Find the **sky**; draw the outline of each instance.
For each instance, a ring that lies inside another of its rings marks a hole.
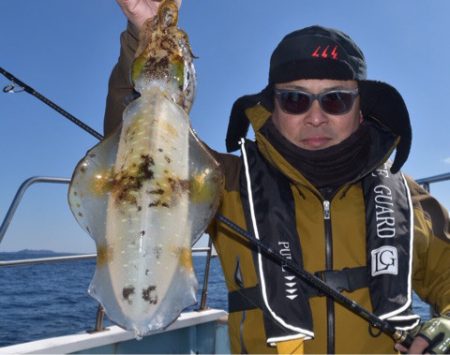
[[[365,53],[369,78],[390,83],[401,93],[409,109],[413,131],[413,141],[410,158],[402,170],[414,178],[421,178],[450,172],[450,118],[445,106],[450,100],[450,55],[448,19],[450,1],[446,0],[232,0],[184,0],[180,12],[180,25],[189,35],[194,53],[198,58],[195,63],[198,79],[198,89],[191,115],[192,125],[201,139],[216,150],[225,151],[225,137],[230,110],[234,100],[243,95],[260,91],[267,83],[270,54],[283,36],[294,30],[316,24],[340,29],[350,35]],[[119,37],[127,21],[114,0],[0,0],[0,66],[101,133],[109,73],[117,60],[119,51]],[[22,182],[32,176],[70,177],[77,163],[97,140],[27,93],[6,94],[0,91],[0,221],[2,221],[17,190]],[[78,253],[95,252],[95,243],[77,224],[69,209],[67,201],[67,185],[35,184],[26,192],[0,245],[0,252],[26,249],[44,249]],[[432,192],[446,207],[450,208],[450,182],[432,185]],[[0,75],[0,89],[10,82]]]

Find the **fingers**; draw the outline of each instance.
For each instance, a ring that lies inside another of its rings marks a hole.
[[[408,349],[399,343],[396,343],[394,347],[395,349],[396,350],[402,353],[407,353]]]
[[[159,7],[164,0],[115,0],[121,8],[123,12],[131,23],[132,23],[139,29],[141,28],[147,19],[152,18],[156,15]],[[182,0],[175,0],[178,7],[180,8]]]
[[[156,15],[160,2],[153,0],[116,0],[125,15],[131,23],[132,23],[139,29],[141,28],[147,19],[152,18]]]
[[[396,350],[402,352],[400,353],[417,354],[423,354],[426,348],[428,347],[429,343],[423,338],[419,336],[414,339],[414,340],[409,349],[406,348],[402,345],[398,343],[395,344],[395,348]]]
[[[424,338],[420,337],[416,337],[410,347],[408,353],[413,354],[423,354],[425,350],[428,346],[429,344]]]

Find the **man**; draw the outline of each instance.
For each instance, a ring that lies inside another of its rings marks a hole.
[[[408,156],[411,134],[408,112],[399,93],[387,84],[367,80],[364,54],[347,35],[335,30],[314,26],[288,34],[271,55],[268,86],[258,94],[242,97],[233,105],[227,137],[227,147],[230,152],[241,146],[242,159],[233,155],[214,153],[224,170],[226,181],[219,213],[254,235],[275,252],[321,278],[344,295],[396,326],[417,333],[419,318],[411,312],[411,287],[432,306],[439,316],[425,323],[409,349],[413,353],[421,353],[429,346],[436,352],[449,351],[450,319],[446,316],[450,311],[450,231],[447,211],[415,183],[398,172]],[[208,229],[220,257],[229,293],[229,329],[232,351],[243,353],[281,353],[303,351],[310,353],[394,353],[394,340],[372,328],[360,317],[301,281],[284,266],[276,263],[253,247],[229,226],[216,219]],[[128,77],[137,43],[137,30],[147,18],[154,16],[159,1],[117,0],[132,24],[122,36],[121,57],[111,76],[105,121],[105,134],[109,134],[119,125],[126,99],[133,93]],[[256,143],[243,140],[250,123],[255,131]],[[395,148],[397,152],[392,166],[386,160]],[[396,344],[398,350],[407,350]]]

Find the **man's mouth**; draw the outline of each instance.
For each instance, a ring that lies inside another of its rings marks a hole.
[[[330,142],[331,138],[323,136],[314,136],[316,137],[311,137],[303,139],[301,141],[304,146],[308,148],[318,149],[324,147],[326,147],[329,142]]]

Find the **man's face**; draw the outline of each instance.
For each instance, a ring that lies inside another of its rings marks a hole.
[[[359,126],[362,120],[360,112],[359,96],[357,96],[349,112],[339,115],[335,115],[324,112],[321,108],[318,100],[314,100],[308,111],[300,114],[292,114],[284,112],[281,108],[279,98],[275,96],[275,105],[272,117],[273,123],[282,135],[292,143],[301,148],[309,150],[316,150],[323,149],[338,144],[350,136]],[[291,82],[276,84],[275,89],[299,90],[305,92],[313,94],[318,94],[332,90],[353,90],[357,88],[357,81],[350,81],[302,79]]]

